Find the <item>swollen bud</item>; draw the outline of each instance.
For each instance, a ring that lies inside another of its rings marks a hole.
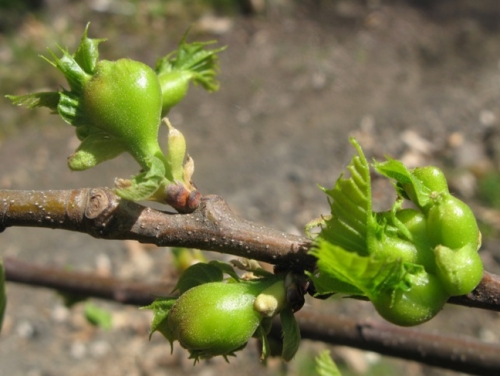
[[[201,194],[191,182],[191,177],[194,171],[194,160],[188,155],[186,158],[186,142],[182,133],[177,129],[173,127],[167,118],[163,118],[164,121],[168,128],[168,152],[166,156],[166,164],[171,175],[170,182],[166,185],[164,193],[164,202],[173,207],[181,213],[189,213],[194,211],[199,205],[201,201]]]
[[[170,205],[180,213],[190,213],[197,209],[200,205],[202,196],[200,192],[194,188],[191,190],[186,187],[182,182],[172,184],[168,184],[165,190],[165,196],[164,203]]]
[[[174,182],[184,180],[184,162],[186,154],[186,142],[184,137],[182,133],[177,129],[172,126],[167,117],[163,119],[166,124],[168,128],[168,152],[166,156],[167,165],[171,172]]]
[[[280,280],[260,293],[256,298],[254,302],[254,309],[258,312],[265,317],[273,317],[278,314],[287,302],[286,299],[286,291],[284,281]]]

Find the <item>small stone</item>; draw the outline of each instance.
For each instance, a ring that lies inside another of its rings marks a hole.
[[[71,345],[70,352],[71,356],[75,359],[83,359],[87,354],[87,347],[84,343],[80,342],[75,342]]]
[[[22,321],[17,325],[16,330],[17,334],[21,337],[27,339],[28,339],[32,338],[36,336],[36,330],[34,326],[34,325],[27,321]]]
[[[90,354],[94,357],[99,358],[106,356],[111,350],[111,345],[106,341],[101,340],[93,342],[90,346],[89,349]]]

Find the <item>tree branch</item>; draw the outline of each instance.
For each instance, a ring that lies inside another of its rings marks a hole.
[[[428,333],[418,330],[398,327],[388,324],[372,321],[358,322],[348,318],[329,315],[323,315],[303,310],[296,314],[303,338],[319,341],[336,345],[344,345],[404,359],[417,361],[424,364],[477,375],[500,375],[500,345],[484,343],[477,340],[463,337]],[[281,336],[281,328],[279,322],[274,322],[272,333],[276,336]]]
[[[201,207],[191,214],[177,214],[160,211],[128,201],[122,200],[107,188],[82,189],[58,191],[26,191],[0,190],[0,230],[13,226],[41,227],[68,230],[86,233],[96,238],[109,239],[129,239],[161,246],[177,246],[214,251],[271,263],[285,270],[313,270],[315,262],[314,258],[306,253],[312,245],[308,238],[288,234],[244,220],[235,215],[222,198],[212,195],[203,197]],[[482,281],[476,289],[467,295],[450,299],[450,303],[496,311],[500,311],[500,277],[486,272]]]
[[[19,260],[14,258],[6,257],[4,260],[4,266],[6,273],[6,281],[15,282],[35,287],[49,288],[72,295],[84,297],[92,297],[110,300],[125,304],[144,306],[149,305],[155,298],[170,296],[176,284],[171,281],[167,281],[163,283],[147,283],[127,281],[122,280],[111,277],[105,277],[92,273],[69,271],[60,268],[43,266]]]
[[[500,346],[462,337],[426,333],[419,330],[402,328],[391,325],[373,321],[358,322],[344,317],[320,314],[304,309],[296,314],[301,330],[302,338],[325,342],[336,345],[343,345],[380,353],[386,355],[420,362],[428,365],[437,366],[458,371],[484,375],[498,375],[500,371]],[[172,291],[174,284],[169,282],[155,283],[142,283],[125,281],[108,277],[101,277],[92,273],[70,272],[58,268],[39,266],[7,257],[4,261],[7,280],[39,287],[46,287],[72,294],[113,300],[121,303],[142,306],[149,305],[156,296],[165,296]],[[281,338],[281,327],[279,321],[273,323],[272,335]]]
[[[61,191],[26,191],[0,190],[0,230],[13,226],[43,227],[55,229],[63,229],[86,233],[96,238],[109,239],[129,239],[161,246],[176,246],[215,251],[280,265],[288,269],[312,269],[315,263],[314,258],[306,253],[311,245],[307,238],[288,234],[243,220],[235,215],[222,198],[212,195],[203,197],[201,205],[193,214],[175,214],[156,210],[128,201],[122,200],[109,189],[96,188]]]

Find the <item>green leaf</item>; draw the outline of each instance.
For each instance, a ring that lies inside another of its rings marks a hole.
[[[175,247],[171,249],[171,250],[174,257],[173,262],[176,270],[181,273],[191,266],[197,263],[207,263],[207,259],[201,250],[181,247]]]
[[[310,221],[305,225],[304,230],[308,238],[313,239],[316,237],[316,233],[315,235],[312,230],[315,228],[322,228],[326,225],[326,220],[332,219],[330,214],[329,216],[317,218]],[[320,189],[324,189],[322,188],[320,187]]]
[[[1,332],[6,306],[7,299],[6,295],[5,280],[5,271],[3,263],[3,259],[0,258],[0,332]]]
[[[224,262],[222,262],[217,260],[213,260],[209,262],[209,265],[212,265],[216,267],[224,273],[228,275],[234,279],[235,281],[239,281],[240,279],[239,277],[232,266]]]
[[[80,171],[88,169],[95,166],[100,163],[114,158],[126,151],[124,146],[121,141],[116,138],[110,136],[103,132],[95,132],[86,137],[82,142],[74,154],[71,155],[68,159],[68,165],[71,170],[76,171]]]
[[[43,56],[41,57],[44,59],[63,73],[73,93],[80,95],[82,92],[84,84],[91,79],[91,75],[84,70],[78,63],[72,55],[66,50],[60,47],[59,48],[63,54],[61,58],[58,58],[50,49],[49,52],[51,54],[53,61]]]
[[[152,310],[154,315],[151,326],[149,338],[151,339],[152,334],[156,331],[160,332],[171,344],[171,350],[173,350],[173,345],[174,337],[168,325],[168,315],[171,309],[176,302],[176,298],[157,298],[150,306],[141,307],[141,309],[147,309]]]
[[[368,229],[376,225],[371,209],[371,194],[369,166],[359,144],[352,137],[350,142],[356,149],[359,155],[352,158],[351,162],[347,168],[352,176],[345,178],[341,175],[332,190],[323,189],[329,197],[332,217],[325,220],[325,226],[319,236],[324,239],[347,250],[355,252],[361,255],[365,255],[369,253],[370,234]]]
[[[340,293],[348,295],[361,296],[365,294],[358,288],[335,277],[334,278],[334,273],[330,274],[326,272],[320,271],[316,273],[311,273],[307,271],[305,272],[309,277],[313,283],[315,288],[316,292],[315,296],[329,295],[331,294]]]
[[[374,162],[374,167],[376,171],[382,175],[394,180],[396,182],[395,187],[399,196],[411,199],[415,204],[421,208],[426,206],[430,200],[429,196],[431,192],[419,179],[415,177],[413,173],[400,161],[388,158],[386,162]],[[408,189],[415,194],[414,198],[408,196],[405,190],[408,191]]]
[[[269,278],[275,276],[275,274],[267,271],[268,270],[262,269],[264,268],[260,268],[253,271],[252,272],[254,276],[259,277]]]
[[[188,32],[186,32],[178,46],[177,50],[158,60],[156,67],[156,71],[158,75],[167,74],[173,71],[186,71],[190,72],[194,83],[202,85],[206,90],[211,92],[218,90],[219,84],[215,79],[218,69],[218,58],[217,54],[225,49],[226,47],[210,50],[204,48],[206,46],[217,42],[214,41],[202,42],[186,43],[186,39]]]
[[[133,201],[137,201],[149,199],[165,182],[165,172],[166,174],[165,166],[162,160],[156,157],[150,157],[147,163],[150,169],[137,175],[131,180],[119,180],[115,181],[115,192],[121,197],[127,200]]]
[[[99,44],[107,39],[91,39],[87,37],[90,23],[87,23],[85,30],[80,43],[77,50],[74,55],[75,60],[78,64],[86,73],[91,74],[93,73],[97,63],[99,55],[98,48]]]
[[[341,373],[332,359],[328,350],[324,350],[315,358],[316,362],[316,370],[319,376],[341,376]]]
[[[84,309],[84,315],[88,322],[95,326],[102,328],[109,331],[112,327],[112,317],[111,313],[107,310],[99,307],[92,303],[86,303]]]
[[[253,336],[260,340],[262,344],[261,353],[261,360],[265,360],[269,355],[270,351],[270,346],[269,341],[267,337],[266,329],[261,325],[257,328],[256,334]]]
[[[199,285],[211,282],[219,282],[223,280],[223,274],[222,270],[217,266],[212,264],[198,263],[191,266],[184,271],[180,277],[173,291],[178,291],[181,295],[190,289]]]
[[[25,95],[18,96],[10,95],[6,95],[7,98],[11,100],[14,105],[23,105],[30,109],[37,107],[46,107],[52,110],[54,113],[57,112],[58,105],[60,98],[60,93],[56,92],[42,92],[38,93],[34,93]]]
[[[360,291],[370,298],[379,294],[383,291],[398,288],[404,280],[405,270],[400,259],[391,260],[379,258],[375,255],[362,256],[354,252],[350,252],[323,239],[319,239],[312,251],[313,255],[318,258],[317,266],[319,274],[310,276],[319,295],[335,292],[350,294],[356,294],[356,289]]]
[[[81,99],[80,95],[63,89],[60,93],[60,98],[57,107],[57,112],[65,122],[73,126],[77,127],[77,135],[79,128],[84,127],[93,130],[93,127],[89,126],[88,121],[85,115],[85,111],[83,108]]]
[[[300,345],[301,336],[299,327],[292,310],[289,308],[285,308],[280,312],[280,316],[283,334],[283,344],[282,359],[287,362],[293,359]]]

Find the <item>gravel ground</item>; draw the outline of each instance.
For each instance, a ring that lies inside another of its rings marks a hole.
[[[328,212],[328,204],[316,185],[331,186],[354,152],[347,139],[355,135],[369,157],[381,158],[386,154],[402,159],[410,165],[435,164],[448,171],[455,193],[475,204],[477,179],[489,171],[498,171],[500,143],[498,133],[500,110],[500,12],[495,1],[442,1],[432,6],[414,6],[415,1],[340,1],[290,10],[287,6],[270,5],[266,14],[250,18],[205,15],[172,26],[167,18],[153,17],[143,9],[133,15],[95,10],[97,1],[71,2],[48,1],[40,13],[24,18],[14,39],[0,33],[0,62],[13,74],[8,83],[17,82],[19,93],[41,88],[34,77],[47,75],[42,84],[52,89],[63,82],[51,75],[48,64],[33,72],[30,61],[45,50],[46,38],[74,48],[87,20],[92,21],[91,37],[109,37],[102,52],[106,58],[131,57],[151,63],[175,45],[189,23],[204,38],[216,38],[229,48],[221,55],[221,90],[212,96],[195,88],[184,102],[170,114],[172,123],[184,132],[197,169],[193,178],[202,192],[222,195],[242,217],[289,232],[301,232],[305,223]],[[109,331],[93,327],[82,318],[83,304],[68,310],[53,291],[8,284],[9,302],[0,344],[0,375],[46,376],[103,374],[108,375],[229,375],[281,375],[282,365],[273,359],[266,368],[258,364],[256,347],[252,345],[229,364],[217,358],[193,368],[184,351],[176,346],[172,356],[168,344],[155,334],[150,343],[147,338],[150,313],[106,302],[94,301],[112,312],[114,325]],[[137,172],[133,161],[125,156],[83,173],[69,172],[65,160],[77,143],[72,129],[43,110],[37,110],[34,117],[0,99],[0,121],[10,132],[0,142],[0,189],[63,189],[112,185],[114,177],[126,177]],[[169,251],[125,242],[95,240],[83,234],[36,229],[11,228],[0,235],[1,254],[35,262],[139,280],[158,280],[171,274]],[[460,333],[499,343],[500,321],[496,313],[448,306],[437,318],[422,326],[423,330]],[[453,374],[337,346],[333,352],[348,374],[400,374],[404,366],[407,376]],[[313,308],[363,318],[374,315],[373,308],[362,302],[335,302],[329,305],[308,302]],[[288,367],[289,375],[302,375],[310,357],[326,346],[305,341],[296,360]],[[498,238],[487,237],[481,254],[489,271],[498,272]],[[382,180],[375,179],[375,208],[384,209],[394,194]],[[32,45],[34,51],[16,59],[15,48],[24,44]],[[495,212],[479,207],[496,233]]]

